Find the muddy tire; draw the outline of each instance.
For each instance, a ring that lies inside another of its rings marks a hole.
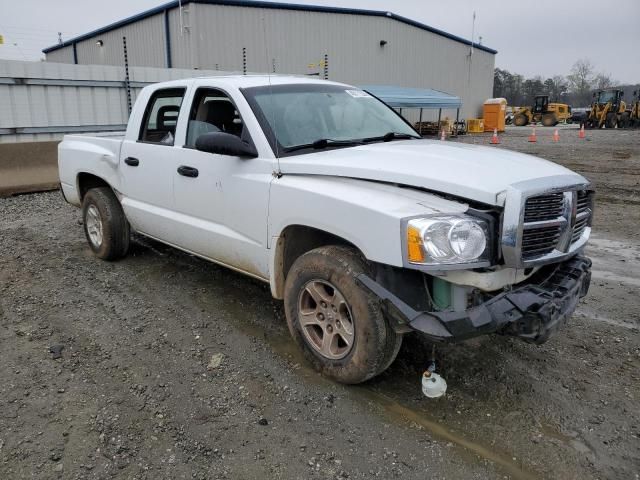
[[[550,127],[558,125],[558,121],[555,115],[556,114],[546,114],[542,116],[541,121],[542,125],[546,127]]]
[[[611,129],[615,128],[617,124],[617,114],[614,112],[609,112],[606,117],[605,124],[606,128]]]
[[[523,114],[518,114],[514,116],[513,120],[513,124],[516,126],[526,126],[529,122],[529,120],[527,116]]]
[[[383,371],[394,361],[403,338],[391,328],[383,315],[377,298],[356,281],[356,275],[369,272],[366,262],[354,249],[341,246],[328,246],[315,249],[301,256],[295,261],[286,278],[284,301],[286,317],[290,332],[308,360],[317,371],[341,383],[354,384],[364,382]]]
[[[111,189],[107,187],[91,188],[85,195],[82,204],[82,213],[85,235],[91,249],[96,256],[104,260],[114,260],[124,257],[128,251],[130,239],[130,227],[120,204]]]

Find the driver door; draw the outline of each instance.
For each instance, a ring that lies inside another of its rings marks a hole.
[[[202,152],[195,149],[196,139],[203,134],[213,132],[222,132],[250,140],[237,107],[229,96],[221,90],[210,88],[200,88],[195,92],[190,110],[185,143],[179,154],[175,156],[173,184],[176,214],[180,225],[176,233],[180,246],[196,254],[238,270],[263,278],[267,277],[267,232],[266,225],[269,187],[272,179],[272,160],[250,159]]]

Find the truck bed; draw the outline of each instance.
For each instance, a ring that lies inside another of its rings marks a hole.
[[[121,147],[124,139],[124,132],[106,132],[94,134],[81,134],[65,135],[58,147],[58,159],[61,188],[68,201],[73,204],[81,205],[76,186],[77,177],[79,173],[92,174],[106,181],[115,188],[119,188],[119,179],[117,173]]]

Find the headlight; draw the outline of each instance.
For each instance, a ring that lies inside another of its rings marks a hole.
[[[457,216],[436,216],[409,220],[406,233],[407,256],[410,263],[424,265],[437,265],[479,263],[489,261],[490,250],[488,246],[488,225],[486,221],[475,217],[464,215]]]

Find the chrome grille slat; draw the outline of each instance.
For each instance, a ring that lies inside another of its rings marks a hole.
[[[530,197],[526,200],[524,208],[524,227],[522,239],[522,257],[527,260],[550,253],[555,249],[560,239],[562,229],[566,222],[562,217],[564,209],[564,192],[554,193]]]
[[[564,198],[564,194],[560,192],[541,196],[535,196],[528,198],[525,205],[524,222],[527,223],[537,222],[556,219],[562,215]]]
[[[582,236],[590,221],[592,210],[592,193],[587,191],[579,191],[577,195],[576,210],[576,220],[572,234],[571,241],[572,244],[578,241]]]

